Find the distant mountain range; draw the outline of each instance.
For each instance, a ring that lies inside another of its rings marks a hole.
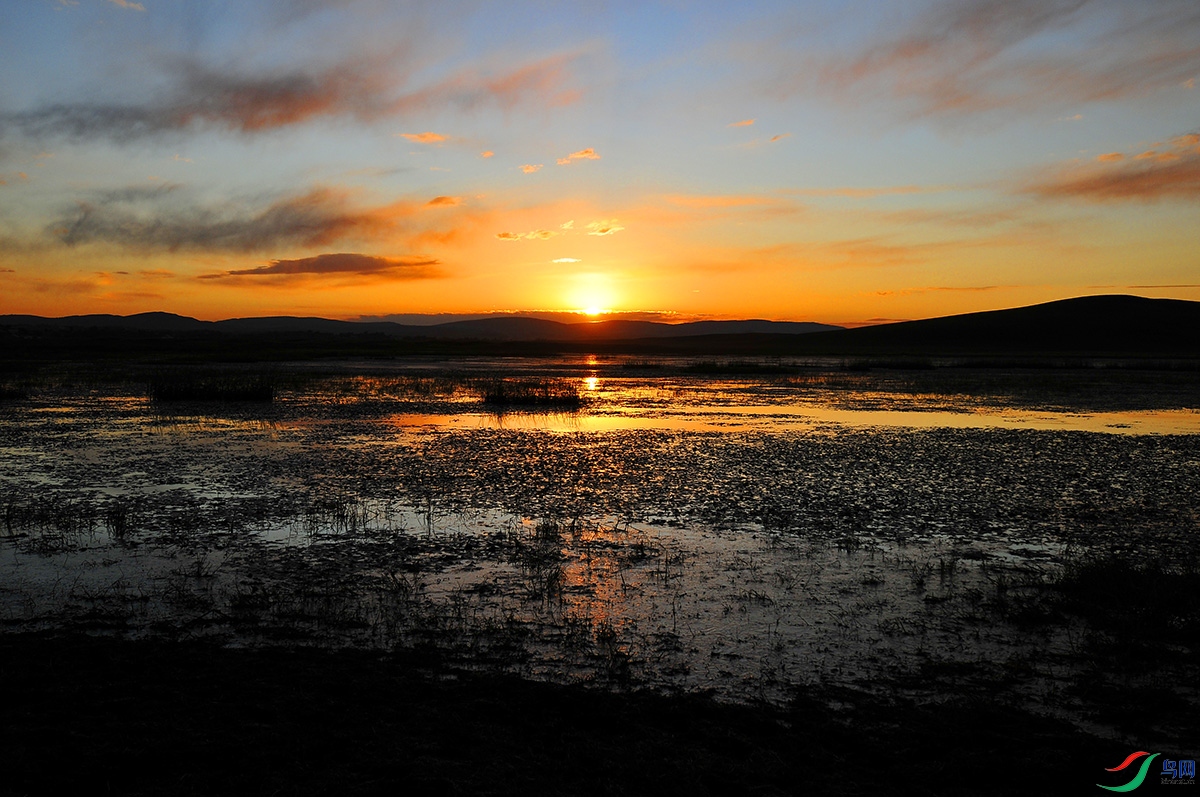
[[[1200,302],[1106,295],[1074,298],[1032,306],[849,329],[822,324],[755,320],[680,323],[616,320],[588,323],[569,323],[529,317],[493,317],[422,326],[379,321],[353,322],[314,318],[274,317],[237,319],[209,322],[167,313],[147,313],[129,316],[92,315],[51,318],[23,315],[0,316],[0,360],[49,360],[69,358],[215,359],[280,360],[316,357],[433,355],[537,355],[574,352],[626,354],[829,356],[1090,355],[1200,357]]]
[[[570,323],[520,316],[486,318],[429,325],[407,325],[390,322],[352,322],[310,317],[269,317],[241,318],[210,322],[164,312],[152,312],[126,316],[100,314],[47,318],[29,315],[0,315],[0,325],[71,328],[139,330],[158,332],[300,333],[347,334],[375,333],[397,338],[418,338],[438,340],[571,341],[629,340],[711,335],[764,334],[804,334],[842,329],[832,325],[803,322],[780,322],[763,320],[707,321],[673,324],[645,321],[614,320],[595,322]]]

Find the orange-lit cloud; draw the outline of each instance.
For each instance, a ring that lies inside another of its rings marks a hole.
[[[121,8],[134,11],[145,12],[145,7],[140,3],[134,2],[130,2],[130,0],[108,0],[113,4]]]
[[[1200,200],[1200,134],[1188,134],[1171,139],[1175,152],[1152,150],[1142,152],[1128,160],[1120,153],[1108,153],[1097,158],[1103,165],[1067,165],[1048,177],[1036,180],[1027,190],[1038,195],[1054,198],[1078,198],[1096,201],[1177,199]]]
[[[599,236],[604,236],[614,234],[625,229],[623,226],[620,226],[617,219],[609,219],[592,222],[587,225],[588,235]]]
[[[485,159],[493,157],[495,153],[490,150],[486,150],[480,153],[480,157]]]
[[[360,55],[320,70],[245,73],[218,69],[194,60],[179,59],[169,63],[165,92],[138,104],[92,102],[54,103],[20,113],[0,114],[0,120],[33,137],[64,137],[89,141],[102,136],[120,143],[198,127],[216,127],[248,134],[296,125],[321,117],[350,116],[369,123],[403,113],[453,106],[469,108],[489,103],[507,109],[521,103],[556,106],[577,100],[579,92],[567,87],[574,55],[559,55],[517,67],[497,77],[481,75],[477,69],[466,69],[430,86],[408,87],[400,75],[408,71],[408,51],[398,47],[394,53]],[[441,143],[434,139],[421,140],[436,133],[405,134],[419,143]]]
[[[544,166],[541,164],[525,164],[520,167],[522,171],[526,174],[531,174],[536,172]]]
[[[447,136],[433,132],[426,132],[420,133],[402,133],[397,135],[410,141],[415,143],[428,144],[441,143],[447,141]]]
[[[769,140],[770,143],[773,143],[789,137],[793,134],[789,133],[785,133],[772,136]]]
[[[151,188],[136,188],[107,192],[78,203],[74,209],[48,226],[52,235],[67,246],[91,243],[106,243],[139,250],[251,251],[284,246],[323,246],[347,238],[378,238],[396,231],[400,221],[415,211],[403,203],[377,208],[356,208],[344,192],[320,187],[299,195],[282,198],[259,210],[250,210],[233,203],[224,208],[199,207],[171,197],[179,188],[170,184]]]
[[[975,293],[1017,288],[1023,286],[1003,285],[988,285],[984,286],[932,286],[918,287],[895,290],[876,291],[874,295],[885,296],[903,296],[942,292],[958,292]]]
[[[495,237],[501,240],[510,241],[515,241],[524,239],[529,240],[546,240],[560,234],[550,230],[540,229],[522,233],[506,232],[497,233]]]
[[[804,189],[796,189],[787,193],[798,196],[823,197],[839,197],[861,199],[866,199],[890,195],[900,195],[936,193],[948,190],[943,186],[929,186],[904,185],[900,186],[874,187],[859,188],[855,187]]]
[[[271,261],[268,265],[250,269],[232,270],[219,274],[202,275],[201,279],[220,279],[240,277],[259,277],[344,274],[383,277],[393,280],[425,279],[441,276],[434,268],[439,264],[439,260],[419,257],[402,257],[398,258],[374,256],[354,253],[329,253],[301,259]]]
[[[583,262],[578,258],[564,257],[552,260],[553,263],[574,263]]]
[[[859,104],[876,99],[893,102],[913,116],[959,117],[1006,108],[1057,108],[1144,94],[1177,85],[1200,69],[1200,49],[1194,45],[1200,35],[1200,17],[1190,3],[1143,3],[1121,6],[1121,13],[1113,13],[1107,4],[1082,0],[937,0],[895,32],[888,30],[853,53],[838,52],[816,59],[781,50],[778,56],[790,65],[775,72],[774,92],[785,95],[814,88],[844,103]],[[1069,35],[1078,44],[1032,56],[1026,50]],[[1080,59],[1079,52],[1095,53]]]
[[[597,160],[602,157],[597,154],[593,148],[588,148],[571,153],[566,157],[557,159],[557,165],[566,165],[576,160]]]
[[[702,209],[746,207],[756,207],[790,205],[788,201],[775,196],[757,195],[709,195],[687,194],[664,195],[663,199],[671,204],[687,208]]]
[[[459,205],[462,201],[462,197],[448,196],[439,196],[430,200],[427,204],[429,206],[452,206]]]
[[[741,121],[728,124],[727,127],[743,127],[750,126],[754,124],[756,120],[752,118],[750,119],[746,119]]]

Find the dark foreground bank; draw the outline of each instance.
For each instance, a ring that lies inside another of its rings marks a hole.
[[[723,705],[702,696],[669,697],[560,686],[448,670],[418,655],[386,656],[374,653],[304,649],[227,649],[208,644],[113,640],[76,635],[0,635],[0,681],[7,687],[0,713],[0,746],[6,766],[0,794],[408,794],[915,794],[1102,794],[1094,785],[1131,751],[1122,742],[1092,737],[1065,724],[983,701],[955,700],[923,706],[850,692],[802,691],[788,709]]]

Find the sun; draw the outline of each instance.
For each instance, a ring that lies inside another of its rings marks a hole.
[[[615,297],[610,278],[605,274],[589,273],[576,276],[566,298],[567,307],[578,308],[573,311],[592,319],[611,313],[615,301]]]

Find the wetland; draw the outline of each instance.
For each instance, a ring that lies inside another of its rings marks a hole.
[[[54,367],[7,381],[0,405],[0,615],[11,677],[43,679],[38,661],[75,662],[58,676],[84,692],[77,669],[110,668],[105,683],[153,690],[153,661],[181,672],[204,659],[234,693],[277,673],[322,671],[326,688],[441,695],[444,703],[409,706],[435,728],[481,689],[513,700],[494,711],[543,717],[533,735],[582,733],[562,717],[586,702],[598,718],[585,743],[615,756],[614,715],[687,753],[660,792],[721,793],[682,762],[711,758],[732,767],[728,733],[761,754],[826,737],[836,759],[858,746],[894,757],[886,769],[855,779],[826,773],[825,790],[867,794],[905,769],[904,745],[951,746],[987,768],[1041,738],[1040,777],[1055,772],[1051,751],[1119,761],[1125,748],[1179,750],[1200,735],[1196,640],[1200,623],[1200,375],[1193,368],[1099,360],[1050,369],[808,359],[712,360],[581,355],[550,358],[300,362],[268,366]],[[446,792],[517,793],[530,775],[467,776],[429,766]],[[632,764],[611,780],[554,780],[568,792],[635,793]],[[740,756],[763,793],[789,793],[790,769]],[[961,734],[979,722],[1003,729],[980,748],[964,749]],[[959,794],[965,778],[937,768],[924,773]],[[384,726],[422,737],[402,720],[375,717]],[[503,737],[503,721],[466,713]],[[16,793],[39,793],[31,774]],[[364,794],[380,783],[352,780]]]

